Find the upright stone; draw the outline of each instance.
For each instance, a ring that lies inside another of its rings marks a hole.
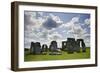
[[[50,55],[60,55],[61,54],[61,50],[58,48],[57,43],[56,41],[52,41],[50,45],[50,51],[51,51]]]
[[[31,42],[30,50],[30,54],[33,54],[34,52],[34,48],[35,50],[34,46],[34,42]]]
[[[82,41],[82,52],[86,52],[86,47],[84,41]]]
[[[34,54],[41,54],[41,47],[40,42],[36,42],[35,45],[35,50]]]
[[[83,39],[77,39],[79,42],[79,44],[82,50],[82,52],[86,52],[86,47],[85,43]],[[80,45],[80,43],[81,43],[81,44]]]
[[[80,41],[77,40],[75,43],[75,52],[78,52],[79,54],[80,50]]]
[[[43,44],[42,47],[42,54],[47,54],[48,48],[49,47],[45,44]]]
[[[74,38],[67,38],[67,49],[68,53],[73,53],[74,52],[75,44],[74,46],[75,40]]]
[[[67,49],[67,41],[62,41],[62,49],[60,50],[66,51]]]
[[[52,41],[50,45],[50,51],[57,51],[58,47],[57,46],[57,42],[56,41]]]

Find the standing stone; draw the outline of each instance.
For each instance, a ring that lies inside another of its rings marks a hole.
[[[30,54],[32,54],[36,51],[33,50],[35,49],[34,46],[35,43],[33,42],[31,42],[30,50]]]
[[[84,41],[82,41],[82,52],[86,52],[86,47]]]
[[[82,52],[86,52],[86,47],[83,39],[77,39],[79,42],[80,47],[81,45]],[[80,45],[80,43],[81,43],[81,44]]]
[[[42,54],[47,54],[48,48],[49,47],[45,44],[43,44],[42,47]]]
[[[75,44],[74,46],[75,40],[74,38],[67,38],[67,47],[68,51],[67,49],[68,53],[73,53],[74,52]]]
[[[35,47],[34,51],[34,54],[41,54],[41,46],[39,42],[36,42],[35,45],[34,49]]]
[[[66,51],[67,49],[67,41],[62,41],[62,49],[60,50]]]
[[[77,40],[75,43],[75,52],[78,52],[79,54],[80,50],[80,41]]]
[[[61,54],[61,50],[58,48],[57,43],[56,41],[52,41],[50,45],[50,53],[51,51],[50,55],[60,55]]]
[[[52,41],[50,46],[50,50],[53,51],[57,51],[58,47],[57,46],[57,42],[56,41]]]
[[[83,39],[77,39],[77,44],[78,42],[77,46],[78,45],[81,51],[82,48],[82,43]]]

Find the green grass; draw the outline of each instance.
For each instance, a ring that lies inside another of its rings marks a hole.
[[[50,60],[65,60],[78,59],[85,59],[90,58],[90,48],[87,48],[86,52],[82,52],[78,53],[74,52],[73,54],[69,54],[66,52],[62,51],[62,55],[49,55],[49,53],[46,55],[34,55],[28,54],[28,51],[25,52],[24,61],[43,61],[47,60],[45,61]]]

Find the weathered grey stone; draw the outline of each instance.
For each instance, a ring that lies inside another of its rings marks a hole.
[[[50,45],[50,55],[60,55],[61,54],[61,50],[58,48],[57,43],[56,41],[52,41]]]
[[[86,52],[86,47],[84,41],[82,41],[82,52]]]
[[[49,47],[45,44],[43,44],[42,47],[42,54],[47,54],[48,48]]]
[[[74,51],[79,53],[80,51],[80,41],[75,41],[75,44]]]
[[[86,52],[86,47],[83,39],[76,39],[80,42],[79,45],[81,43],[82,52]]]
[[[60,50],[66,51],[67,49],[67,41],[62,41],[62,49]]]
[[[57,42],[56,41],[52,41],[50,45],[50,51],[56,51],[58,49],[57,44]]]
[[[73,53],[74,52],[75,44],[74,46],[75,40],[74,38],[68,38],[67,41],[67,49],[68,53]]]
[[[34,52],[35,50],[34,54],[41,54],[41,46],[39,42],[36,42],[34,48],[35,46]]]
[[[32,54],[36,51],[33,50],[35,49],[34,44],[36,43],[32,42],[31,43],[30,50],[30,54]]]
[[[41,46],[39,42],[33,43],[35,42],[31,42],[30,50],[30,54],[41,54]]]

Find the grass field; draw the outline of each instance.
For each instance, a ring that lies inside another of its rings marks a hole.
[[[88,48],[87,47],[86,52],[82,52],[78,53],[74,52],[73,54],[69,54],[66,52],[62,51],[62,55],[49,55],[49,51],[47,55],[32,55],[27,53],[27,54],[24,55],[24,61],[43,61],[47,60],[45,61],[50,60],[65,60],[78,59],[85,59],[90,58],[90,48]],[[26,53],[26,51],[24,52]]]

